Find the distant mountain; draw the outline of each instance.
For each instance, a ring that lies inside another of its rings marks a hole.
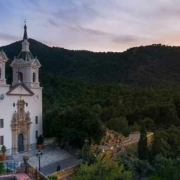
[[[170,85],[175,85],[180,83],[180,47],[173,47],[161,45],[160,44],[154,45],[137,47],[129,49],[122,53],[106,52],[108,53],[98,53],[87,51],[80,51],[68,50],[61,48],[53,47],[49,47],[43,44],[32,39],[29,39],[30,44],[30,48],[33,55],[38,57],[42,65],[41,72],[47,72],[53,74],[58,74],[62,75],[66,77],[88,81],[92,82],[115,83],[123,83],[131,85],[145,86]],[[16,53],[20,53],[21,49],[21,41],[5,46],[1,47],[0,48],[4,50],[10,59],[9,64],[11,60],[12,62],[13,57],[19,55]]]

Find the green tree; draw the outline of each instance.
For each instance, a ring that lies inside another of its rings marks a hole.
[[[160,179],[167,180],[179,180],[180,178],[180,170],[179,172],[180,166],[180,160],[179,158],[173,159],[169,158],[165,158],[161,156],[157,156],[153,162],[152,165],[154,169],[154,172],[150,174],[154,175],[150,178],[148,179],[152,180],[156,178],[162,180]]]
[[[110,119],[114,117],[115,115],[116,110],[115,107],[111,106],[109,107],[103,108],[100,115],[100,118],[102,122],[106,122]]]
[[[151,119],[147,117],[143,120],[143,122],[145,125],[147,131],[154,131],[155,127],[155,125],[153,119]]]
[[[54,176],[48,176],[48,179],[51,180],[58,180],[58,177]]]
[[[90,145],[92,141],[93,141],[98,144],[103,136],[104,136],[106,130],[103,126],[100,120],[98,119],[96,114],[91,111],[88,107],[81,106],[77,106],[77,107],[67,109],[67,110],[59,112],[60,111],[55,110],[52,114],[51,116],[54,115],[53,120],[51,124],[52,133],[54,132],[55,135],[61,139],[62,143],[69,142],[70,146],[74,148],[81,148],[87,139]]]
[[[178,157],[180,154],[180,132],[179,128],[175,127],[177,126],[172,125],[168,130],[167,132],[168,134],[168,138],[167,142],[168,142],[171,148],[170,151],[170,156],[173,158]]]
[[[114,159],[110,159],[103,161],[101,159],[97,159],[97,161],[93,164],[89,165],[88,163],[81,163],[79,167],[76,171],[75,176],[71,179],[74,180],[117,180],[121,178],[125,180],[131,180],[132,178],[132,173],[129,171],[125,170],[123,165],[118,162],[118,161]]]
[[[107,125],[109,129],[116,131],[123,134],[124,136],[128,136],[130,134],[130,130],[128,126],[128,124],[126,120],[126,117],[120,116],[121,117],[111,118],[107,123]]]
[[[79,138],[83,139],[85,141],[86,139],[90,143],[93,141],[98,144],[105,133],[105,129],[103,128],[102,124],[95,114],[88,109],[87,107],[79,106],[74,108],[73,108],[65,113],[64,115],[65,125],[69,128],[75,129],[77,131]]]
[[[147,160],[148,158],[148,153],[147,138],[147,134],[146,129],[144,124],[143,122],[141,128],[140,139],[138,145],[138,156],[140,160]]]
[[[95,106],[94,104],[92,108],[91,108],[93,112],[99,114],[100,113],[102,108],[101,107],[99,104],[95,104]]]
[[[152,168],[148,161],[141,160],[136,157],[136,156],[125,153],[126,154],[124,154],[120,157],[120,161],[123,165],[124,163],[125,168],[129,170],[133,173],[133,178],[136,179],[141,179],[143,177],[147,176],[148,173],[151,172]]]
[[[135,132],[140,131],[140,125],[136,122],[130,127],[131,131],[131,132]]]
[[[152,159],[154,159],[157,155],[161,154],[164,157],[168,157],[170,154],[170,150],[171,148],[167,141],[168,139],[168,133],[164,130],[158,130],[160,131],[156,131],[154,135],[154,140],[152,144],[151,151]]]
[[[80,149],[78,152],[78,158],[82,159],[84,161],[82,162],[87,162],[89,166],[90,165],[95,163],[97,159],[96,156],[97,156],[96,153],[92,152],[91,153],[90,146],[88,143],[89,142],[86,142],[83,147],[81,151]]]
[[[5,171],[3,162],[0,162],[0,174],[3,174],[4,172]]]

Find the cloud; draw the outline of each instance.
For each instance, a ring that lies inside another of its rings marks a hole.
[[[90,35],[100,36],[109,35],[111,35],[109,33],[99,30],[92,29],[90,28],[86,28],[79,25],[76,25],[77,30],[82,31],[80,32],[86,33]]]
[[[127,42],[125,43],[133,42],[137,42],[138,40],[138,38],[136,36],[132,35],[118,35],[118,33],[111,33],[99,30],[83,27],[79,25],[71,26],[66,24],[67,27],[72,28],[72,30],[80,31],[81,33],[85,35],[85,34],[89,36],[101,36],[103,38],[102,36],[104,36],[104,38],[108,39],[112,39],[112,42],[118,43],[122,43]]]
[[[138,42],[138,38],[136,36],[128,35],[120,35],[122,36],[118,36],[112,39],[112,41],[119,44],[126,43],[131,43]]]
[[[99,12],[94,9],[92,3],[91,3],[88,1],[79,1],[65,0],[67,1],[62,1],[62,2],[59,8],[52,13],[55,19],[59,20],[63,22],[77,24],[91,23],[95,18],[100,17],[102,18],[104,16],[99,13]]]
[[[12,41],[17,41],[19,38],[16,36],[11,35],[7,34],[0,33],[0,39],[2,40],[9,41],[14,42]]]
[[[59,27],[59,24],[54,21],[53,19],[49,18],[48,21],[49,24],[55,26],[55,27]]]
[[[85,34],[91,35],[95,36],[93,35],[98,36],[108,35],[110,34],[104,31],[98,30],[91,28],[84,27],[80,25],[76,24],[71,24],[63,23],[62,25],[70,30],[74,32],[77,31],[75,32],[79,32],[83,35],[84,34],[85,36]]]

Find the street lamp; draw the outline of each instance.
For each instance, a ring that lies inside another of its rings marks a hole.
[[[40,159],[43,154],[39,149],[38,152],[36,155],[38,157],[39,161],[39,172],[40,170]]]

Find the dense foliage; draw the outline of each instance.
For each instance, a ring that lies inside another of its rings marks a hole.
[[[69,143],[72,148],[81,148],[86,141],[88,141],[90,145],[92,141],[98,144],[104,135],[105,134],[105,130],[102,125],[96,114],[92,112],[86,107],[80,106],[76,106],[78,107],[70,108],[65,111],[55,110],[47,114],[45,118],[46,126],[50,133],[59,138],[59,140],[62,147],[67,141]]]
[[[133,127],[133,123],[137,122],[139,125],[141,121],[146,121],[147,127],[149,131],[161,128],[167,128],[172,125],[178,126],[180,123],[179,117],[180,111],[180,88],[168,88],[160,89],[148,88],[132,87],[124,85],[118,84],[103,84],[101,83],[97,84],[78,81],[68,79],[61,76],[56,76],[47,74],[43,74],[41,82],[42,82],[43,87],[47,90],[43,92],[44,102],[44,115],[48,114],[57,109],[62,112],[67,110],[68,108],[72,108],[78,106],[85,106],[91,112],[97,115],[98,119],[108,127],[120,132],[126,131],[121,127],[127,128],[128,128],[127,123]],[[122,126],[119,124],[123,124]]]
[[[132,172],[134,179],[140,179],[146,177],[145,179],[152,180],[179,180],[180,178],[180,170],[179,172],[180,166],[180,159],[178,158],[166,158],[161,155],[156,156],[153,160],[154,161],[144,160],[140,160],[137,156],[133,156],[129,154],[125,154],[119,158],[119,161],[123,164],[125,168]]]
[[[105,161],[104,161],[101,159],[96,159],[98,160],[94,163],[90,165],[88,163],[84,163],[80,164],[80,166],[76,171],[75,176],[71,179],[74,180],[102,180],[100,179],[107,180],[122,180],[120,179],[128,180],[132,180],[132,174],[131,172],[124,169],[123,165],[118,162],[117,160],[113,159],[109,159]]]

